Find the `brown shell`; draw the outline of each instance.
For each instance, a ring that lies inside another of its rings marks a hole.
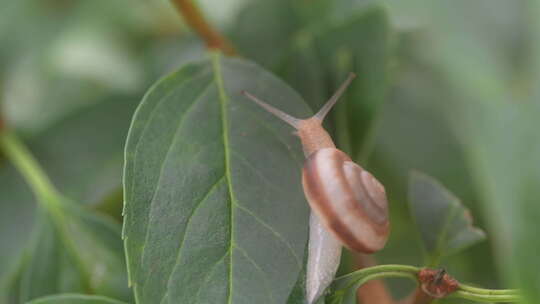
[[[368,172],[355,163],[343,152],[334,148],[325,148],[312,153],[305,163],[303,170],[303,184],[305,195],[311,207],[321,219],[327,229],[332,232],[345,246],[352,250],[365,253],[373,253],[383,248],[388,238],[390,227],[388,216],[388,205],[384,187]]]

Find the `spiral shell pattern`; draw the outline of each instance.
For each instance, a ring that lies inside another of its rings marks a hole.
[[[348,248],[355,251],[365,253],[373,253],[383,248],[388,238],[390,227],[388,216],[388,206],[385,189],[375,177],[355,163],[343,152],[334,148],[325,148],[312,153],[305,163],[303,170],[303,185],[305,194],[311,207],[320,218],[326,228],[330,231]]]

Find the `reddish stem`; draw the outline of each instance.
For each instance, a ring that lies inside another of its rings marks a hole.
[[[186,23],[205,41],[207,48],[212,49],[220,49],[224,54],[232,56],[237,54],[232,46],[225,37],[224,37],[208,23],[198,8],[193,4],[192,0],[171,0],[181,14],[184,18]]]
[[[430,304],[434,299],[434,298],[428,295],[419,287],[417,287],[415,291],[408,297],[404,300],[399,303],[403,304]]]
[[[383,281],[381,280],[372,280],[361,286],[357,291],[357,298],[359,303],[366,304],[394,304],[394,300],[390,295]],[[354,253],[355,266],[360,269],[377,265],[376,260],[371,256],[363,254],[358,253]]]

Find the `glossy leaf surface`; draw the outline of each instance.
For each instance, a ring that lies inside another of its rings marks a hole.
[[[301,187],[300,171],[303,159],[298,139],[293,136],[291,128],[241,95],[241,90],[246,90],[294,116],[307,117],[311,111],[296,93],[263,69],[247,61],[221,58],[219,54],[213,54],[211,60],[190,64],[160,81],[146,95],[133,120],[126,149],[125,190],[126,199],[124,233],[131,282],[139,303],[285,303],[301,273],[304,250],[307,241],[308,209]]]

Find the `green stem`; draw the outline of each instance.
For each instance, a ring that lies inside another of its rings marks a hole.
[[[23,176],[33,191],[39,203],[44,207],[50,211],[57,212],[61,203],[59,199],[60,196],[55,188],[40,166],[23,143],[16,137],[16,135],[8,131],[0,131],[0,147],[4,152],[6,156],[14,165]]]
[[[27,183],[31,188],[40,206],[47,210],[53,216],[53,221],[57,228],[59,235],[67,250],[74,257],[77,267],[82,275],[81,275],[83,287],[87,293],[94,293],[90,280],[90,272],[80,258],[73,240],[70,236],[70,232],[65,215],[64,207],[66,206],[61,195],[56,189],[39,164],[25,145],[19,140],[15,134],[7,130],[0,130],[0,148],[23,176]]]
[[[486,289],[474,287],[462,284],[460,284],[460,290],[467,292],[478,294],[492,295],[509,294],[518,294],[518,291],[513,289],[502,289],[496,290],[490,289]]]
[[[377,266],[365,268],[335,279],[331,287],[333,292],[338,295],[343,295],[344,292],[352,288],[355,290],[362,285],[371,280],[383,278],[396,277],[408,278],[418,282],[417,275],[421,268],[407,265],[379,265]],[[458,290],[450,294],[449,297],[466,299],[475,301],[495,303],[506,302],[517,302],[521,299],[517,290],[506,289],[502,290],[494,290],[478,288],[470,286],[464,284],[460,284]]]
[[[503,302],[505,303],[509,302],[510,303],[520,302],[520,296],[514,293],[510,294],[494,294],[490,295],[482,294],[476,294],[459,290],[449,295],[449,297],[456,298],[460,298],[469,300],[482,302],[499,303]]]

